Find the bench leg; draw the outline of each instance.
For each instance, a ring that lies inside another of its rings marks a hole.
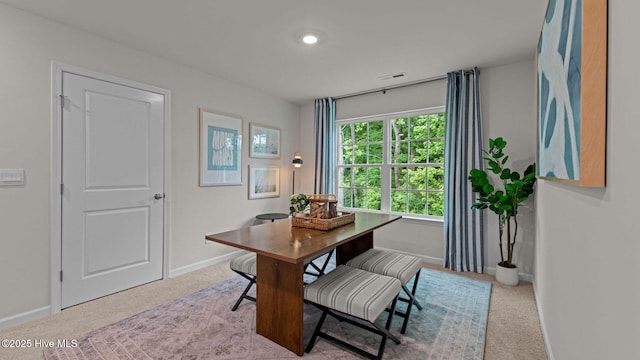
[[[410,293],[404,284],[403,287],[404,290],[413,301],[416,306],[419,310],[423,309],[420,303],[415,298],[415,296],[417,289],[419,279],[421,270],[419,270],[416,274],[414,280],[413,286],[411,291]]]
[[[415,305],[419,310],[423,309],[421,305],[415,297],[419,280],[420,270],[416,273],[414,280],[411,292],[406,286],[407,285],[402,285],[402,289],[408,297],[408,299],[401,297],[398,298],[399,301],[405,302],[408,304],[405,312],[398,310],[392,312],[390,308],[385,309],[390,315],[390,319],[394,315],[398,315],[404,319],[401,329],[401,334],[405,334],[408,324],[408,322],[412,308]]]
[[[305,350],[306,353],[310,353],[315,344],[316,338],[320,335],[321,331],[320,331],[323,324],[325,320],[327,315],[327,311],[323,310],[322,316],[321,317],[308,344]]]
[[[232,311],[236,311],[243,299],[247,299],[256,302],[255,298],[247,295],[248,291],[249,291],[256,281],[256,277],[247,275],[236,271],[236,272],[250,281],[250,282],[245,289],[232,308]]]
[[[331,251],[317,258],[308,263],[305,267],[305,274],[306,274],[318,277],[324,275],[327,267],[335,250],[336,249],[332,249]],[[322,266],[318,266],[313,262],[324,256],[326,256],[325,260],[323,262]],[[308,272],[307,269],[310,265],[317,272]]]
[[[406,312],[401,330],[401,334],[405,334],[408,324],[410,314],[414,305],[420,310],[422,310],[422,306],[420,305],[415,297],[416,292],[420,274],[420,269],[415,276],[413,287],[410,293],[404,284],[403,289],[409,296],[409,300]]]

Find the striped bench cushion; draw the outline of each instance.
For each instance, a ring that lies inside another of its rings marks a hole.
[[[247,274],[251,275],[256,276],[257,270],[257,258],[255,253],[249,253],[235,258],[230,261],[230,269],[238,271]]]
[[[347,266],[353,267],[375,273],[393,277],[399,279],[403,285],[408,282],[422,267],[422,260],[417,257],[398,253],[391,251],[375,249],[369,249],[346,263]]]
[[[230,268],[237,271],[255,276],[257,272],[257,257],[256,253],[249,253],[235,258],[230,261]],[[305,260],[304,264],[306,265],[316,259],[318,257],[311,259]],[[325,254],[318,256],[321,257],[325,255]]]
[[[353,268],[340,264],[337,268],[305,287],[304,296],[306,300],[368,321],[374,322],[391,301],[398,295],[402,285],[398,279]]]

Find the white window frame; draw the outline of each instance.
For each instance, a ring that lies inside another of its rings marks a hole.
[[[406,218],[412,218],[439,221],[443,221],[443,216],[425,215],[391,211],[391,168],[399,165],[391,163],[391,141],[392,143],[391,119],[406,118],[420,115],[441,113],[445,113],[445,106],[434,107],[376,115],[366,116],[346,119],[336,120],[336,146],[335,169],[336,173],[335,180],[335,188],[338,193],[340,192],[340,168],[358,167],[362,168],[373,167],[381,169],[381,210],[345,207],[339,202],[339,209],[342,211],[349,211],[368,212],[401,215]],[[379,121],[383,120],[383,157],[382,164],[340,164],[341,154],[341,145],[338,138],[339,134],[339,127],[342,125],[372,121]],[[441,163],[401,164],[410,167],[414,165],[424,167],[446,166],[445,162]]]

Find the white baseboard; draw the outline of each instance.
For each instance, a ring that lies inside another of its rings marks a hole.
[[[43,317],[51,315],[51,305],[43,307],[7,317],[0,320],[0,329],[20,324]],[[246,252],[242,250],[239,250],[234,252],[192,264],[169,271],[169,277],[172,278],[181,275],[229,260]]]
[[[405,254],[419,257],[425,262],[432,264],[439,265],[443,265],[445,259],[441,258],[431,257],[429,256],[406,252],[394,249],[385,248],[376,246],[377,249],[392,251]],[[519,273],[519,280],[531,283],[533,278],[531,274]],[[495,276],[496,271],[496,267],[484,267],[484,273]]]
[[[43,317],[47,316],[51,314],[51,306],[46,306],[36,309],[32,310],[19,314],[14,315],[1,319],[0,320],[0,329],[20,324]]]
[[[422,258],[423,261],[431,264],[443,266],[444,260],[445,259],[433,257],[422,255],[418,255],[418,257]]]
[[[242,250],[238,250],[231,253],[209,259],[195,263],[182,267],[176,269],[170,270],[169,274],[169,278],[173,278],[185,274],[213,265],[226,261],[228,261],[246,252],[247,251]]]
[[[376,246],[375,248],[382,250],[392,251],[408,255],[416,256],[420,258],[425,262],[432,264],[438,265],[442,265],[443,263],[443,259],[441,258],[431,257],[429,256],[406,252],[394,249],[392,249],[381,247]]]
[[[539,298],[537,292],[537,288],[536,283],[534,278],[532,282],[532,286],[537,309],[542,333],[543,335],[543,341],[544,341],[548,359],[550,360],[554,360],[553,352],[550,345],[550,341],[546,327],[545,321],[544,320],[544,316],[540,304]]]

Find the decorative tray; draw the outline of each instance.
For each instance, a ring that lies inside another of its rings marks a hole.
[[[355,214],[343,212],[342,215],[332,218],[328,219],[324,219],[307,217],[301,217],[293,216],[291,221],[291,225],[297,227],[301,227],[314,229],[319,230],[330,230],[341,226],[346,225],[355,221]]]

